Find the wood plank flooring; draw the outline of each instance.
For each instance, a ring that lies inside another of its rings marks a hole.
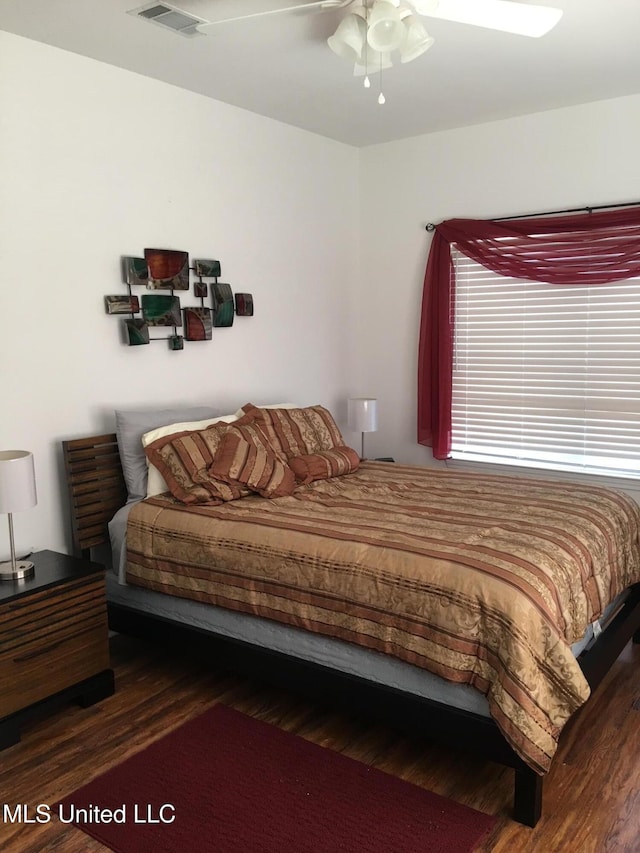
[[[485,853],[634,853],[640,852],[640,646],[628,645],[582,714],[565,730],[559,751],[545,785],[543,818],[534,830],[511,821],[512,771],[424,741],[410,739],[360,718],[309,703],[289,694],[229,673],[217,665],[185,660],[137,640],[116,636],[111,641],[112,663],[116,673],[116,695],[86,710],[72,705],[25,728],[21,743],[0,753],[0,804],[51,804],[218,701],[431,790],[499,817],[495,831],[477,851]],[[107,850],[80,831],[53,818],[49,824],[33,825],[2,823],[0,813],[0,849],[3,853],[82,852]],[[213,846],[212,853],[225,853]]]

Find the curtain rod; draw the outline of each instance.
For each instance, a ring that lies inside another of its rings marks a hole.
[[[559,214],[582,212],[590,213],[596,210],[630,207],[640,205],[640,201],[632,202],[600,205],[577,208],[552,210],[536,213],[506,216],[491,219],[490,221],[496,222],[517,219],[524,219]],[[433,222],[426,225],[426,230],[430,232],[435,230],[436,226]]]

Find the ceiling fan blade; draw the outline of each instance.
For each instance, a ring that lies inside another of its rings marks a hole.
[[[440,0],[435,9],[426,13],[430,17],[461,23],[532,37],[539,37],[544,35],[556,25],[562,16],[562,10],[543,6],[523,4],[509,0]],[[420,3],[416,3],[418,12]]]
[[[199,24],[196,28],[198,32],[205,34],[209,33],[221,24],[273,15],[302,10],[317,8],[323,9],[338,8],[348,5],[353,0],[315,0],[315,2],[307,2],[280,8],[271,9],[227,18],[223,18],[210,22]]]

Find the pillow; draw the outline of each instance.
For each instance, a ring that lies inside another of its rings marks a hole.
[[[146,455],[164,479],[173,496],[185,504],[216,504],[237,499],[250,494],[250,490],[237,482],[229,483],[215,479],[208,472],[225,433],[230,428],[227,423],[218,422],[202,430],[186,431],[158,438],[145,448]]]
[[[315,480],[326,479],[344,475],[355,471],[359,468],[360,458],[356,451],[349,447],[343,446],[315,454],[303,455],[290,458],[288,462],[299,484],[306,484]]]
[[[230,423],[238,419],[235,414],[202,420],[170,424],[147,432],[142,437],[143,448],[161,438],[182,432],[202,430],[211,425],[219,422]],[[164,478],[156,466],[146,458],[148,473],[146,496],[150,497],[170,490]]]
[[[246,404],[241,411],[257,415],[261,412],[264,422],[264,429],[274,450],[286,460],[296,456],[314,454],[346,445],[344,440],[330,412],[324,407],[319,405],[302,408],[275,409],[256,407],[252,404]]]
[[[268,437],[257,421],[248,425],[232,424],[226,430],[209,471],[210,475],[231,484],[238,483],[244,484],[264,497],[272,498],[292,495],[296,484],[293,471],[271,448]]]
[[[297,408],[297,404],[287,403],[280,403],[278,404],[265,404],[260,406],[260,408],[267,409],[279,408],[284,409],[288,409]],[[244,413],[244,406],[235,413],[236,418],[240,418]],[[252,406],[254,404],[246,404]]]
[[[181,407],[141,410],[115,410],[117,438],[124,477],[128,494],[128,501],[143,499],[147,491],[147,463],[141,439],[143,434],[162,425],[185,421],[192,421],[215,417],[216,413],[212,407],[207,406]]]

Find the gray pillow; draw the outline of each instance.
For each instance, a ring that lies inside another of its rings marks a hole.
[[[181,407],[141,410],[116,410],[116,431],[123,472],[128,494],[128,501],[143,499],[147,491],[147,467],[146,458],[142,444],[142,435],[151,430],[162,426],[180,422],[201,420],[217,416],[217,411],[211,407],[200,406],[198,407]]]

